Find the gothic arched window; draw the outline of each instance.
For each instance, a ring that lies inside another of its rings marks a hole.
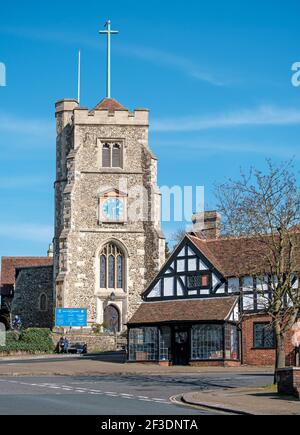
[[[39,306],[40,311],[47,311],[47,298],[46,293],[45,295],[44,293],[40,295]]]
[[[108,288],[112,288],[111,289],[115,288],[115,258],[113,254],[109,255],[108,268]]]
[[[107,286],[106,272],[107,264],[107,260],[106,255],[101,255],[100,260],[100,287],[102,288],[106,288]]]
[[[100,288],[103,289],[124,289],[124,255],[122,251],[113,243],[108,243],[103,249],[100,255]]]

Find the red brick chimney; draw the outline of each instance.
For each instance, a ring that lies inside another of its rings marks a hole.
[[[216,211],[208,211],[204,212],[196,213],[192,216],[193,232],[199,236],[206,239],[215,239],[220,237],[221,223],[221,215]]]

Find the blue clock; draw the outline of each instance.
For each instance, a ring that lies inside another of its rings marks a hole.
[[[123,202],[119,199],[115,198],[109,198],[103,203],[102,208],[103,214],[105,218],[112,221],[116,221],[121,220],[123,216],[124,208]]]

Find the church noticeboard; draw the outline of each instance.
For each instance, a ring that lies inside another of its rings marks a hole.
[[[87,310],[85,309],[81,309],[61,308],[57,308],[56,311],[56,319],[55,326],[58,327],[87,327]]]

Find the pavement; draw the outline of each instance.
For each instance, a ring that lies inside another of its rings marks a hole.
[[[237,388],[233,389],[224,389],[205,391],[191,392],[183,394],[182,398],[184,403],[205,408],[205,409],[210,410],[228,412],[233,414],[252,415],[300,415],[300,400],[292,397],[287,397],[279,396],[276,392],[268,391],[267,389],[243,388]]]
[[[126,363],[125,355],[119,351],[114,353],[110,353],[82,356],[73,355],[61,356],[60,355],[28,357],[8,357],[0,358],[0,376],[53,376],[57,375],[68,376],[92,376],[112,374],[116,375],[131,374],[182,375],[187,374],[220,373],[224,374],[228,373],[245,374],[259,373],[264,374],[271,375],[273,371],[273,367],[257,367],[253,366],[245,367],[230,367],[226,368],[214,367],[195,367],[183,366],[163,367],[153,364]]]

